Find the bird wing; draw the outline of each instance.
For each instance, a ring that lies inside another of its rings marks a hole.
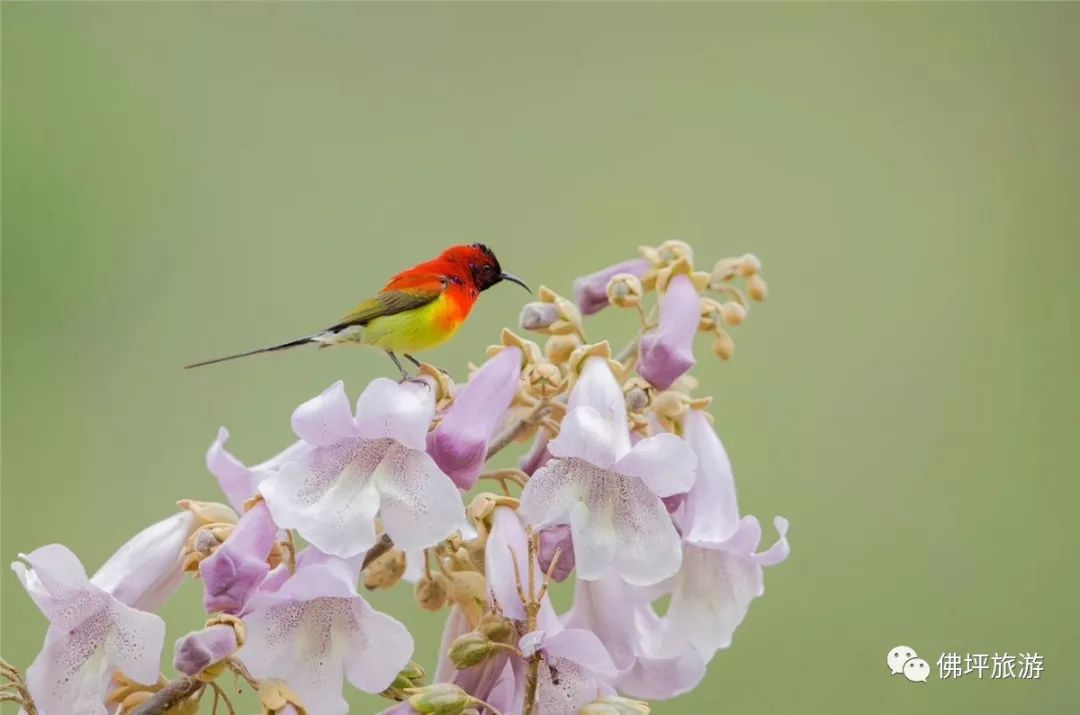
[[[394,290],[385,290],[373,298],[362,302],[355,307],[328,330],[335,331],[351,326],[363,326],[377,318],[416,309],[429,304],[440,297],[445,289],[445,282],[436,276],[429,280],[417,282],[413,285]]]

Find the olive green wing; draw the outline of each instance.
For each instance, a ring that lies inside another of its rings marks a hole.
[[[440,281],[432,285],[417,286],[399,290],[385,291],[373,298],[362,302],[352,309],[336,324],[327,330],[338,331],[350,326],[364,326],[376,318],[392,315],[424,307],[440,297],[445,285]]]

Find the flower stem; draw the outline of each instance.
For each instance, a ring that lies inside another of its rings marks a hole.
[[[193,677],[186,677],[171,682],[145,702],[132,711],[130,715],[162,715],[188,698],[201,692],[205,687],[205,683]]]
[[[541,401],[532,410],[494,438],[488,445],[487,459],[489,459],[514,441],[528,428],[544,417],[548,412],[549,408],[547,402]]]

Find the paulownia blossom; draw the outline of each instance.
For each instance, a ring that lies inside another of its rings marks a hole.
[[[293,428],[307,448],[261,480],[258,486],[278,527],[295,530],[324,553],[347,558],[368,550],[376,541],[375,517],[381,516],[383,526],[398,548],[412,550],[431,546],[464,526],[464,511],[458,489],[425,451],[427,430],[434,413],[434,385],[425,380],[399,384],[387,379],[378,379],[370,383],[358,399],[355,418],[340,381],[296,409],[291,420]]]
[[[700,298],[688,275],[680,274],[672,277],[660,301],[660,316],[657,328],[644,334],[640,340],[638,373],[659,390],[666,390],[682,375],[695,365],[693,342],[698,330],[700,311]]]
[[[521,512],[534,527],[570,523],[577,573],[580,579],[594,580],[614,572],[630,584],[645,585],[656,583],[676,573],[682,560],[680,538],[660,497],[687,492],[694,482],[695,456],[685,443],[673,434],[659,434],[641,440],[631,447],[623,395],[604,357],[597,355],[587,358],[569,399],[568,410],[558,437],[547,445],[554,458],[534,473],[522,493]]]
[[[12,568],[32,599],[49,621],[44,647],[27,671],[27,683],[41,715],[104,715],[106,710],[103,704],[110,678],[117,668],[135,682],[152,683],[158,679],[158,664],[165,634],[165,622],[157,616],[127,605],[88,579],[80,560],[63,545],[53,544],[19,556],[23,562],[13,563]]]
[[[347,561],[308,548],[299,558],[296,573],[273,590],[263,589],[249,601],[243,618],[248,638],[237,655],[256,677],[280,679],[301,697],[309,712],[324,715],[347,714],[348,706],[342,695],[343,678],[369,694],[384,691],[408,662],[413,652],[413,640],[404,626],[394,619],[373,609],[355,590],[359,569],[358,559]]]

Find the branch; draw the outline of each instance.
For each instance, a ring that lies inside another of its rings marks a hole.
[[[144,703],[132,711],[130,715],[162,715],[188,698],[200,692],[205,686],[204,682],[192,677],[186,677],[171,682],[164,688],[156,693]]]

